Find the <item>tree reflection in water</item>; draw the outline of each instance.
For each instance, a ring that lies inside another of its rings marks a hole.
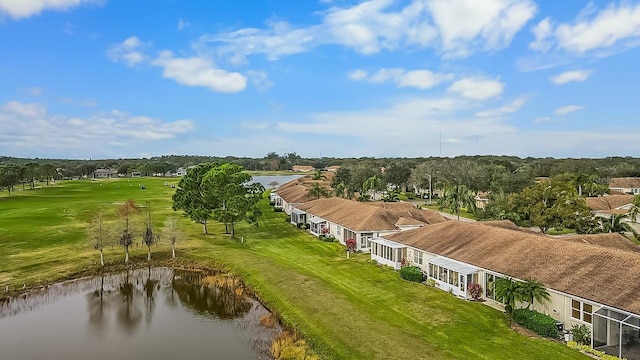
[[[199,315],[210,316],[221,319],[231,319],[244,316],[252,309],[253,301],[245,292],[243,284],[236,278],[223,273],[174,270],[163,268],[149,268],[117,274],[102,275],[95,289],[87,295],[87,303],[89,314],[89,323],[92,329],[102,332],[106,328],[110,318],[114,319],[119,329],[128,335],[135,333],[143,320],[149,327],[152,321],[158,295],[171,308],[181,306]]]
[[[251,299],[245,294],[243,285],[237,278],[221,273],[209,273],[193,272],[176,270],[175,276],[172,283],[173,289],[182,303],[187,307],[201,315],[214,316],[221,319],[231,319],[239,317],[249,312],[252,306]]]

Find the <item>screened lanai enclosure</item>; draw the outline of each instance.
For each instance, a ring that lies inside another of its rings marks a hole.
[[[640,360],[640,317],[623,311],[605,306],[593,313],[593,331],[592,344],[593,348],[604,352],[608,354],[631,360]]]

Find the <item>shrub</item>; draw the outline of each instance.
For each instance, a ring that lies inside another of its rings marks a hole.
[[[482,297],[483,291],[483,289],[481,285],[477,283],[473,283],[469,285],[468,290],[469,295],[471,296],[473,300],[478,300]]]
[[[357,248],[357,244],[355,239],[351,238],[347,240],[346,239],[346,244],[347,250],[351,252],[355,252]]]
[[[409,281],[416,282],[422,282],[424,276],[420,268],[419,268],[415,266],[408,266],[400,269],[399,273],[401,278]]]
[[[322,236],[320,237],[322,241],[327,242],[334,242],[335,238],[332,236],[324,236],[320,235]]]
[[[551,317],[533,310],[531,310],[524,308],[526,309],[514,309],[512,312],[513,320],[517,323],[535,332],[539,335],[552,338],[556,338],[558,335],[558,329],[556,325],[556,320]]]
[[[436,283],[435,279],[431,278],[429,278],[425,281],[425,285],[431,287],[436,287],[437,283]]]
[[[275,201],[270,201],[269,204],[270,206],[274,206],[275,205]]]
[[[305,223],[298,223],[297,226],[299,229],[306,230],[307,228],[307,224]]]
[[[621,360],[617,356],[609,355],[601,351],[592,348],[588,345],[583,345],[578,343],[574,341],[567,342],[567,346],[572,349],[583,352],[583,353],[590,354],[595,356],[601,360]]]
[[[278,207],[274,208],[274,212],[283,212],[283,209],[281,208],[276,208]]]
[[[574,324],[570,330],[570,331],[573,336],[574,341],[580,344],[586,345],[590,345],[591,341],[591,333],[588,327],[584,324],[580,325]]]

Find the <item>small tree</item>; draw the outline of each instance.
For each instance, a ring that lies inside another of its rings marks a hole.
[[[318,199],[321,197],[327,197],[330,195],[328,191],[327,190],[323,188],[319,182],[314,182],[310,190],[309,191],[309,197],[316,197],[314,198]]]
[[[136,215],[140,213],[140,210],[133,200],[129,199],[117,207],[116,212],[119,218],[124,222],[124,226],[123,233],[120,238],[120,245],[124,247],[125,251],[125,263],[128,263],[129,259],[129,248],[133,243],[133,235],[131,231],[130,224],[131,219]]]
[[[163,233],[168,239],[171,245],[172,251],[172,259],[175,259],[175,253],[176,243],[183,239],[185,235],[178,223],[177,217],[171,216],[166,219],[164,224]]]
[[[146,216],[145,223],[146,227],[143,239],[144,244],[148,247],[148,256],[147,260],[150,261],[151,259],[151,247],[155,242],[152,226],[151,215],[150,202],[146,202],[145,210]]]
[[[103,267],[104,265],[104,256],[103,251],[108,239],[107,230],[105,224],[105,214],[102,209],[98,209],[91,215],[89,226],[87,230],[89,239],[94,249],[99,251],[100,255],[100,262]]]
[[[528,301],[527,310],[533,305],[535,300],[539,302],[550,301],[550,295],[543,284],[537,280],[531,279],[527,279],[521,283],[517,283],[521,297],[527,301]]]
[[[511,278],[499,278],[495,283],[495,287],[496,299],[502,302],[505,306],[505,311],[510,315],[515,307],[516,303],[522,299],[522,294],[520,285],[515,281]]]

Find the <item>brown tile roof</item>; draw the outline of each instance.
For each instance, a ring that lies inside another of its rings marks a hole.
[[[609,188],[620,188],[625,189],[636,188],[640,188],[640,177],[626,177],[624,178],[611,178],[609,185]]]
[[[328,171],[336,171],[342,167],[338,165],[332,165],[334,166],[330,166],[325,169]]]
[[[587,197],[585,200],[587,205],[590,209],[595,211],[616,209],[622,206],[627,205],[633,203],[634,195],[626,195],[613,195],[594,197]]]
[[[314,200],[298,206],[298,209],[317,216],[355,231],[374,231],[397,230],[396,224],[399,222],[400,218],[405,218],[407,223],[411,218],[412,225],[420,223],[424,225],[447,221],[439,213],[431,210],[426,210],[418,209],[410,203],[404,202],[387,203],[381,202],[361,202],[334,197]]]
[[[637,280],[637,276],[640,272],[640,257],[638,253],[578,242],[564,241],[552,237],[493,227],[481,223],[446,222],[385,236],[390,240],[520,279],[531,278],[537,279],[550,288],[580,297],[635,313],[640,315],[640,284]]]
[[[524,232],[527,233],[531,233],[538,234],[538,232],[525,228],[517,226],[517,225],[509,220],[492,220],[488,221],[481,221],[482,224],[500,228],[507,229]]]
[[[556,238],[567,241],[583,243],[601,246],[611,248],[629,251],[640,252],[640,246],[618,233],[603,233],[601,234],[591,234],[587,235],[581,234],[576,234],[556,236]]]
[[[307,175],[288,182],[280,186],[275,192],[279,196],[286,202],[292,204],[303,203],[312,200],[308,196],[309,191],[315,182],[319,182],[326,191],[332,193],[330,185],[333,174],[329,173],[322,180],[313,180],[311,175]]]

